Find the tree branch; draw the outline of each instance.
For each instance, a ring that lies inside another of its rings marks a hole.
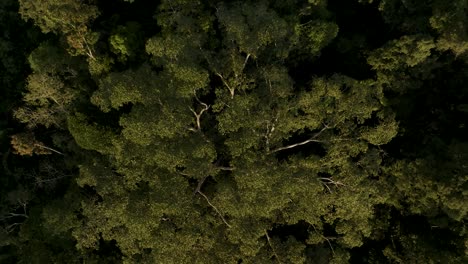
[[[190,106],[189,108],[192,113],[193,113],[196,118],[196,124],[197,126],[196,131],[200,131],[201,129],[201,120],[200,122],[201,117],[205,111],[206,111],[211,107],[205,103],[201,102],[195,94],[195,99],[196,99],[198,103],[199,103],[203,106],[203,110],[202,108],[199,113],[196,113]],[[188,130],[192,130],[192,131],[194,130],[190,129]],[[195,93],[195,91],[193,92]]]
[[[333,193],[332,192],[330,188],[327,184],[322,182],[322,185],[326,187],[328,189],[329,193]]]
[[[272,135],[275,130],[275,126],[278,120],[279,116],[279,111],[273,121],[269,122],[267,122],[266,129],[265,138],[266,152],[269,153],[270,151],[270,139]],[[271,123],[271,128],[270,126]]]
[[[297,143],[290,145],[274,149],[268,153],[271,154],[280,151],[293,148],[299,146],[304,145],[308,143],[313,142],[323,143],[324,141],[315,139],[321,134],[321,133],[329,128],[326,124],[320,131],[315,134],[309,139],[302,142]]]
[[[268,234],[267,230],[265,230],[265,233],[267,240],[268,243],[273,252],[274,255],[278,262],[279,263],[281,263],[280,259],[277,254],[272,244],[271,245],[271,240]]]
[[[21,223],[12,223],[14,224],[8,225],[5,229],[5,230],[7,233],[11,233],[15,228],[17,226],[21,225]]]
[[[247,55],[243,64],[243,66],[241,70],[241,73],[245,68],[247,63],[249,58],[250,58],[251,54],[250,53],[248,54]]]
[[[225,219],[221,212],[212,204],[208,198],[201,190],[201,188],[203,184],[208,177],[208,176],[203,177],[198,183],[197,187],[193,193],[193,195],[197,194],[197,193],[204,197],[207,202],[218,214],[221,218],[224,223],[230,228],[231,228],[231,226]]]
[[[232,167],[231,167],[215,167],[218,169],[226,171],[232,171],[236,169]]]
[[[314,230],[315,232],[327,241],[329,245],[332,252],[332,255],[336,254],[334,252],[334,250],[331,243],[328,238],[323,235],[317,231],[317,230],[313,224],[310,225],[314,228]]]
[[[73,176],[71,175],[61,175],[63,176],[59,176],[54,178],[45,179],[41,179],[38,175],[38,177],[35,177],[36,181],[36,184],[46,183],[55,181],[65,178]]]
[[[196,192],[198,193],[202,196],[204,197],[207,202],[218,214],[224,223],[230,228],[231,228],[231,224],[230,226],[229,224],[225,219],[221,212],[213,205],[205,194],[199,190]]]
[[[9,215],[2,218],[3,219],[4,219],[16,217],[20,217],[29,218],[28,215],[24,214],[9,213],[6,215]]]
[[[235,93],[235,89],[231,88],[231,87],[226,81],[222,75],[218,73],[215,74],[220,77],[223,83],[228,89],[230,91],[231,99],[233,99]]]
[[[38,147],[46,149],[61,155],[65,155],[65,154],[59,151],[49,147],[36,143],[34,145]]]
[[[342,183],[339,181],[334,181],[333,179],[324,177],[320,177],[318,178],[322,181],[321,183],[327,188],[330,193],[333,193],[328,185],[328,184],[332,184],[336,186],[336,187],[341,186],[347,186],[347,185]]]
[[[284,150],[293,148],[299,146],[304,145],[311,142],[315,142],[322,143],[323,141],[312,139],[314,138],[312,138],[305,141],[298,143],[290,145],[283,147],[278,148],[271,151],[270,150],[270,154],[273,153]]]
[[[81,33],[81,32],[79,33],[85,45],[87,50],[86,54],[93,60],[96,60],[90,47],[88,44],[87,40],[85,38]]]
[[[347,185],[342,183],[339,181],[334,181],[334,180],[330,178],[320,177],[319,179],[327,182],[328,183],[334,184],[336,186],[347,186]]]
[[[202,186],[208,176],[206,176],[199,181],[197,186],[193,193],[193,195],[194,195],[199,192],[200,192]]]

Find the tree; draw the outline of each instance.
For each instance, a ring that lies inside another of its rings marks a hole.
[[[27,123],[29,127],[33,128],[39,125],[50,126],[63,127],[64,118],[68,107],[73,101],[77,94],[72,89],[65,87],[65,85],[60,78],[46,74],[33,74],[28,77],[28,82],[27,87],[28,91],[23,98],[27,105],[15,111],[15,117],[23,123]]]
[[[430,19],[429,22],[432,28],[436,30],[439,34],[437,45],[441,51],[450,50],[458,56],[466,53],[468,49],[468,37],[466,27],[467,18],[465,9],[467,8],[467,3],[464,1],[455,1],[449,4],[442,1],[435,1],[433,11],[433,15]]]
[[[100,1],[20,1],[20,14],[46,33],[43,41],[32,41],[37,47],[27,58],[32,73],[11,69],[26,82],[22,104],[12,99],[9,104],[19,105],[14,114],[27,127],[4,125],[0,128],[6,139],[12,133],[11,150],[2,156],[3,171],[8,177],[0,177],[0,255],[10,262],[163,263],[403,263],[463,263],[466,251],[466,164],[466,80],[464,2],[381,0],[333,1],[311,0],[213,1],[163,0],[154,5],[144,0],[119,2],[112,6]],[[6,36],[0,42],[0,56],[5,66],[14,65],[9,54],[13,42]],[[15,199],[24,191],[29,195],[28,201]]]
[[[99,15],[98,9],[94,6],[85,4],[81,1],[75,0],[70,0],[58,2],[53,0],[47,1],[23,1],[20,2],[20,8],[19,12],[24,20],[34,20],[44,33],[52,32],[58,34],[62,34],[65,38],[71,49],[72,54],[82,55],[86,55],[91,58],[95,58],[92,45],[97,41],[97,36],[95,33],[88,31],[88,24]]]

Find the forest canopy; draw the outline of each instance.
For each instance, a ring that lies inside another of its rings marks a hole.
[[[0,70],[1,92],[0,149],[0,263],[318,263],[467,263],[468,255],[468,0],[257,0],[1,0],[0,5]]]

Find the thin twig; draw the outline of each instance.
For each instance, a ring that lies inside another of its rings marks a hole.
[[[327,188],[330,193],[332,193],[331,189],[330,188],[327,184],[322,182],[323,185]]]
[[[318,178],[324,181],[328,181],[326,182],[333,184],[337,186],[338,185],[343,186],[347,186],[347,185],[342,183],[339,181],[335,181],[330,178],[322,177]]]
[[[49,147],[36,143],[35,146],[46,149],[61,155],[65,155],[65,154],[59,151]]]
[[[226,171],[232,171],[236,169],[232,167],[231,167],[215,167],[218,169]]]
[[[87,51],[86,53],[88,56],[89,57],[93,60],[96,60],[89,45],[88,44],[87,40],[85,38],[81,33],[79,33],[82,38],[83,41],[86,47]]]
[[[242,72],[245,68],[249,58],[250,58],[251,54],[249,52],[246,57],[242,68],[241,71]]]
[[[212,204],[206,195],[199,190],[198,193],[202,196],[204,197],[207,202],[218,214],[221,218],[224,223],[230,228],[231,228],[231,224],[230,226],[227,221],[225,219],[221,212]]]
[[[332,255],[335,255],[334,250],[331,243],[328,238],[322,235],[322,236],[328,243],[331,249],[332,253]]]
[[[180,175],[190,177],[193,175],[186,173],[178,171],[175,173],[178,173]]]
[[[65,176],[54,177],[56,178],[45,179],[41,179],[38,177],[36,177],[36,184],[45,183],[54,181],[64,178],[73,176],[71,175],[63,175]]]
[[[299,146],[304,145],[308,143],[313,142],[323,143],[324,142],[320,140],[316,140],[311,138],[305,141],[298,143],[297,143],[283,147],[278,148],[271,151],[270,152],[270,153],[274,153],[280,151],[293,148]]]
[[[309,139],[302,142],[297,143],[290,145],[278,148],[271,151],[270,154],[273,153],[284,150],[293,148],[299,146],[304,145],[308,143],[313,142],[323,143],[324,141],[315,139],[321,134],[321,133],[328,129],[329,129],[329,127],[325,125],[320,131],[315,134]]]
[[[336,186],[347,186],[347,185],[342,183],[339,181],[334,181],[333,179],[324,177],[320,177],[318,178],[322,181],[321,183],[327,188],[330,193],[333,193],[328,185],[328,184],[332,184]]]
[[[334,250],[331,244],[331,243],[328,238],[323,235],[317,231],[317,230],[313,224],[311,224],[314,229],[315,232],[322,237],[327,241],[331,249],[332,253],[332,255],[335,255]]]
[[[8,225],[5,229],[5,230],[7,233],[11,233],[14,229],[15,227],[21,225],[21,223],[14,223],[10,225]]]
[[[7,215],[0,218],[1,221],[12,218],[19,217],[29,218],[28,216],[24,214],[8,213]]]
[[[272,244],[269,236],[267,230],[265,230],[265,233],[267,240],[268,243],[273,252],[273,253],[276,258],[279,264],[280,262],[281,264],[280,257],[279,259],[278,255],[275,250]]]

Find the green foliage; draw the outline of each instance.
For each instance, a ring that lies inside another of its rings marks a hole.
[[[28,92],[24,94],[23,101],[24,99],[26,105],[16,110],[14,115],[20,122],[27,123],[28,127],[34,128],[39,125],[43,125],[46,127],[54,126],[59,127],[63,127],[64,118],[67,111],[68,106],[72,103],[76,96],[76,92],[65,86],[61,79],[55,76],[51,76],[47,74],[40,74],[36,73],[29,76],[27,82],[28,82],[27,86]]]
[[[308,52],[313,55],[318,55],[320,51],[332,41],[337,35],[339,31],[338,26],[334,23],[321,20],[312,20],[303,24],[297,25],[295,29],[297,35],[299,35],[299,39],[298,44],[301,50],[304,50]]]
[[[96,150],[97,151],[104,154],[112,150],[112,139],[114,138],[114,134],[108,129],[106,129],[94,124],[88,124],[84,116],[78,113],[77,116],[69,116],[67,120],[68,125],[68,129],[72,135],[75,139],[78,145],[84,149]]]
[[[94,44],[97,40],[97,34],[88,31],[87,27],[90,22],[97,18],[99,14],[97,7],[85,4],[81,1],[76,0],[58,1],[53,0],[41,1],[31,1],[23,0],[18,2],[20,3],[20,8],[19,12],[24,20],[33,20],[37,26],[39,26],[44,33],[52,32],[58,34],[62,34],[66,39],[71,49],[69,53],[76,55],[86,54],[91,57],[94,57],[90,46]]]
[[[106,74],[110,72],[114,63],[114,59],[110,57],[105,55],[103,56],[96,57],[93,59],[88,59],[89,69],[90,74],[94,76],[100,76]]]
[[[464,190],[464,185],[466,181],[466,169],[461,164],[463,157],[466,156],[466,144],[456,143],[447,146],[448,161],[437,163],[437,167],[430,164],[436,164],[433,160],[437,157],[441,157],[442,153],[426,160],[416,160],[412,162],[400,162],[395,164],[393,168],[388,168],[395,185],[398,190],[398,196],[404,196],[406,201],[411,201],[409,209],[413,214],[419,214],[436,215],[440,209],[448,216],[457,221],[461,221],[467,217],[468,209],[464,203],[467,194]]]
[[[140,25],[136,22],[129,22],[124,26],[118,26],[113,35],[109,38],[109,42],[112,50],[118,57],[122,61],[126,61],[130,57],[134,57],[139,47],[143,41],[142,39]]]
[[[95,91],[91,99],[92,103],[100,107],[101,111],[108,112],[112,109],[117,109],[128,103],[137,103],[142,102],[146,91],[151,84],[150,80],[152,73],[148,67],[143,67],[136,71],[130,71],[123,73],[111,73],[104,78],[102,78],[99,84],[99,89]]]
[[[68,33],[74,31],[78,28],[87,24],[91,20],[96,18],[99,13],[96,7],[84,4],[79,1],[74,0],[62,1],[59,2],[50,0],[48,1],[20,1],[20,13],[24,19],[32,19],[41,28],[44,33],[51,32],[59,32]]]
[[[14,46],[10,28],[0,40],[0,66],[17,75],[18,82],[1,74],[9,94],[22,93],[22,101],[9,100],[2,109],[18,105],[12,116],[27,128],[11,124],[9,116],[0,125],[0,135],[12,145],[2,148],[2,171],[7,177],[0,177],[0,260],[28,263],[400,263],[462,263],[466,257],[467,179],[466,99],[466,1],[430,1],[426,4],[411,0],[353,1],[216,1],[162,0],[156,5],[144,0],[115,1],[112,7],[100,1],[19,1],[19,14],[47,34],[22,56],[10,56]],[[26,72],[15,59],[28,63],[33,73]],[[14,154],[50,154],[19,158]]]
[[[397,40],[389,42],[386,46],[375,51],[368,59],[370,65],[376,70],[392,70],[401,69],[407,67],[413,67],[425,61],[431,54],[431,50],[436,47],[433,40],[430,38],[422,36],[412,35],[414,36],[405,36]]]
[[[51,40],[40,44],[28,57],[28,61],[33,71],[26,80],[26,91],[23,95],[24,104],[14,111],[14,115],[21,123],[26,123],[29,128],[34,128],[40,125],[47,127],[54,127],[64,129],[66,117],[74,106],[74,104],[80,97],[80,92],[78,88],[81,84],[74,82],[79,79],[78,74],[83,70],[80,61],[74,59],[67,55],[65,51],[55,46]]]
[[[466,12],[468,5],[465,1],[452,1],[450,4],[443,1],[435,1],[433,15],[429,21],[431,27],[439,33],[439,37],[437,43],[438,48],[444,51],[446,50],[450,50],[458,56],[467,52],[468,50],[468,35],[466,25],[468,21],[467,19]]]
[[[217,9],[216,13],[218,20],[226,33],[225,41],[234,43],[239,47],[239,51],[247,54],[251,54],[255,59],[262,50],[279,42],[286,41],[289,32],[286,22],[282,19],[273,11],[268,9],[265,1],[260,1],[259,3],[252,5],[249,3],[236,2],[232,6],[220,5]]]
[[[40,43],[38,47],[29,55],[28,60],[29,65],[34,72],[41,73],[58,74],[56,73],[65,74],[77,74],[76,70],[77,62],[76,60],[66,54],[64,50],[57,46],[57,44],[51,41],[45,41],[47,42]]]

